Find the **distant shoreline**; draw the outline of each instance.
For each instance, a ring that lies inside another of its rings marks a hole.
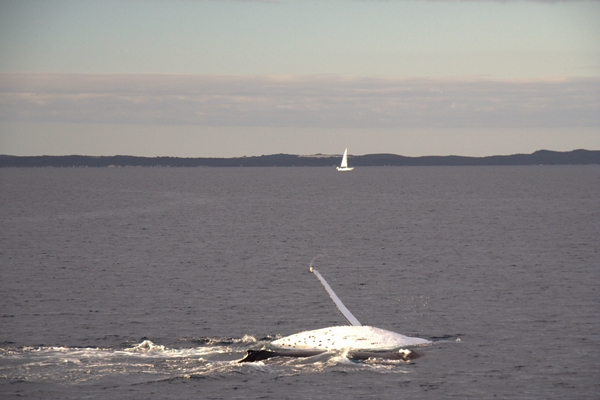
[[[307,156],[284,154],[258,156],[227,158],[193,158],[171,157],[109,156],[82,156],[78,155],[62,156],[22,156],[0,155],[0,167],[145,167],[305,167],[309,166],[314,167],[337,166],[340,162],[341,156],[324,155],[320,154]],[[409,157],[392,154],[372,154],[348,157],[350,165],[356,167],[381,166],[477,166],[522,165],[579,165],[600,164],[600,150],[585,150],[581,149],[565,152],[540,150],[530,154],[501,155],[481,157],[453,156],[431,156]]]

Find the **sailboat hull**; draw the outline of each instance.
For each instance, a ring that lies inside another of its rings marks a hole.
[[[336,167],[337,171],[343,172],[346,171],[351,171],[355,168],[353,167]]]

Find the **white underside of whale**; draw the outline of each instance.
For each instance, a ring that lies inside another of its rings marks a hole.
[[[425,339],[405,336],[391,331],[369,326],[335,326],[309,331],[305,331],[281,338],[270,343],[270,348],[277,350],[287,350],[292,349],[297,350],[324,351],[348,349],[355,350],[380,351],[391,350],[409,346],[416,346],[431,343]]]

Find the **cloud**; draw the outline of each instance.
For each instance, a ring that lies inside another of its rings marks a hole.
[[[433,79],[368,78],[324,75],[320,76],[235,76],[134,74],[130,75],[108,75],[0,73],[0,120],[11,122],[55,122],[114,123],[219,126],[328,127],[386,128],[405,127],[600,127],[600,78],[539,79],[535,80]]]

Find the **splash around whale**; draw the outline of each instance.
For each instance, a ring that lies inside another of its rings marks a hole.
[[[301,332],[278,339],[260,349],[248,349],[247,356],[238,362],[253,362],[275,357],[308,357],[322,354],[326,352],[343,351],[350,360],[365,360],[371,358],[378,358],[408,361],[420,357],[420,353],[404,347],[424,346],[432,342],[427,339],[405,336],[398,333],[370,326],[363,326],[344,305],[318,271],[312,267],[311,261],[310,272],[315,274],[334,302],[351,326],[337,326]]]

